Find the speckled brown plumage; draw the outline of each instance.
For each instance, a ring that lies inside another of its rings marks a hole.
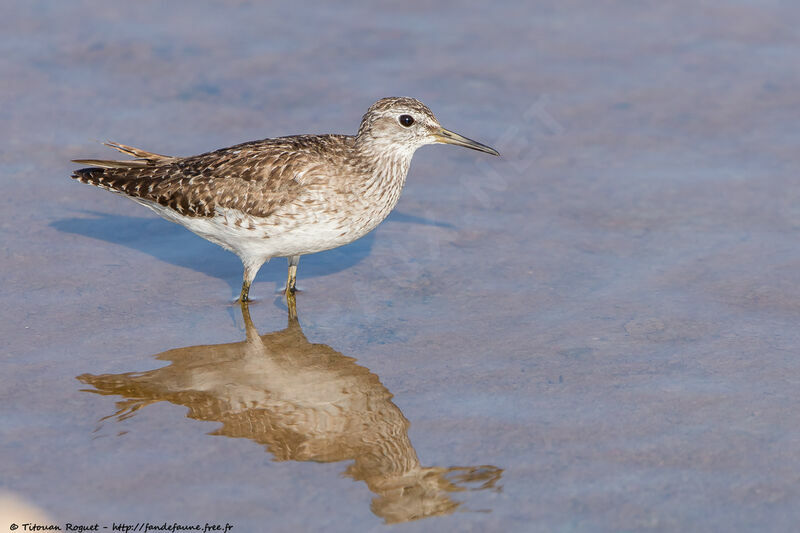
[[[344,161],[354,142],[354,137],[342,135],[302,135],[290,137],[253,141],[207,153],[184,158],[167,158],[159,160],[135,160],[131,162],[117,162],[124,166],[108,168],[88,168],[77,170],[73,176],[76,180],[135,198],[152,201],[174,210],[181,215],[192,217],[213,217],[219,208],[236,209],[250,215],[263,218],[270,216],[280,207],[298,196],[304,185],[308,185],[312,175],[307,172],[317,166],[329,164],[331,159],[339,158]],[[302,183],[298,178],[297,168],[305,168],[307,177]]]
[[[392,97],[378,100],[363,117],[357,135],[302,135],[253,141],[207,153],[183,158],[160,155],[116,143],[108,145],[137,159],[122,161],[98,160],[74,160],[92,167],[76,170],[72,177],[76,180],[124,195],[152,209],[162,216],[239,255],[246,267],[241,299],[247,300],[250,285],[262,263],[273,257],[290,257],[290,266],[287,292],[294,290],[294,275],[300,255],[321,251],[352,242],[371,230],[387,216],[399,198],[414,151],[424,144],[447,142],[498,155],[493,149],[443,129],[427,107],[416,99]]]

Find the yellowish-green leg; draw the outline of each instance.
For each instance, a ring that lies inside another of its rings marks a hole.
[[[244,268],[243,281],[242,287],[239,299],[240,302],[250,302],[249,291],[251,285],[257,273],[265,260],[263,259],[255,259],[246,261],[243,259]]]
[[[293,297],[296,290],[296,280],[297,268],[299,263],[300,255],[288,257],[289,264],[288,269],[288,274],[286,287],[285,292],[287,299],[290,295]]]
[[[249,296],[249,292],[251,281],[244,279],[239,299],[239,301],[243,303],[250,302]]]

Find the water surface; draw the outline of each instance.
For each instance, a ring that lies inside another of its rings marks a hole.
[[[7,6],[0,20],[0,125],[3,141],[0,177],[0,336],[2,343],[1,487],[58,523],[228,522],[238,531],[383,531],[388,529],[461,531],[790,530],[800,521],[800,416],[798,388],[800,340],[800,189],[798,185],[800,9],[782,2],[642,3],[568,1],[544,3],[387,3],[365,7],[186,2],[152,5],[40,2]],[[375,99],[390,95],[414,95],[430,106],[445,127],[498,148],[502,159],[448,146],[425,147],[417,153],[398,209],[375,232],[347,247],[303,258],[299,269],[298,324],[287,326],[286,305],[276,293],[285,278],[284,260],[264,266],[252,289],[251,323],[230,302],[238,293],[242,268],[237,258],[120,197],[70,181],[70,158],[111,156],[95,139],[112,140],[166,154],[189,155],[253,139],[306,132],[355,133],[361,115]]]

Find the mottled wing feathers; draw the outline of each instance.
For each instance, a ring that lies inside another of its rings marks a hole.
[[[279,207],[297,197],[309,169],[318,168],[321,154],[345,153],[347,144],[352,143],[352,137],[327,135],[329,136],[297,136],[251,142],[187,158],[174,158],[151,153],[115,143],[107,144],[122,152],[139,157],[139,159],[123,161],[75,160],[93,167],[76,170],[72,177],[79,181],[138,199],[151,201],[170,208],[182,215],[196,217],[211,217],[220,209],[236,209],[252,216],[267,217]]]
[[[125,154],[129,155],[152,162],[162,161],[163,162],[176,160],[178,158],[158,154],[146,151],[118,143],[112,142],[105,142],[104,145],[115,149]]]
[[[105,142],[104,145],[115,149],[125,154],[139,158],[132,160],[108,160],[86,159],[71,160],[76,163],[90,165],[94,167],[105,168],[137,168],[160,163],[167,163],[176,161],[178,158],[153,153],[118,143],[112,142]]]

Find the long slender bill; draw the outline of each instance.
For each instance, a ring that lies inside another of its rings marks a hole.
[[[437,142],[461,146],[498,156],[500,155],[496,150],[488,146],[475,141],[443,128],[441,128],[435,135]]]

